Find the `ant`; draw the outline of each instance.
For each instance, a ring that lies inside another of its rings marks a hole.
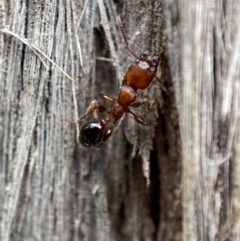
[[[120,17],[117,17],[117,22],[119,26],[125,41],[126,47],[131,54],[136,58],[135,62],[129,67],[122,82],[122,86],[119,91],[117,100],[111,98],[103,94],[99,94],[99,99],[92,102],[84,115],[78,121],[74,122],[74,124],[78,123],[84,118],[91,114],[97,109],[98,109],[100,113],[108,113],[107,117],[99,121],[91,121],[86,123],[81,127],[80,134],[80,141],[83,146],[88,147],[94,146],[100,148],[113,133],[114,128],[115,124],[125,113],[129,113],[133,115],[135,121],[143,125],[148,125],[149,123],[144,121],[141,117],[131,111],[129,107],[137,108],[142,105],[150,110],[150,103],[146,101],[135,102],[137,95],[137,90],[139,89],[143,90],[147,88],[156,75],[157,68],[159,64],[160,60],[160,56],[154,56],[151,61],[147,57],[151,54],[148,50],[144,52],[138,57],[129,47],[128,43]],[[113,103],[112,109],[108,110],[103,106],[98,104],[100,100]]]

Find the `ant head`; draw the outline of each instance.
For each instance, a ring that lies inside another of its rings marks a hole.
[[[91,121],[91,122],[86,123],[81,127],[80,134],[80,138],[79,138],[82,145],[86,147],[95,146],[99,145],[103,139],[104,134],[103,133],[104,128],[99,122],[95,121]]]

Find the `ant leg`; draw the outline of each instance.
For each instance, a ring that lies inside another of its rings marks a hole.
[[[98,105],[98,101],[97,100],[93,100],[85,113],[79,120],[72,122],[72,124],[76,124],[80,122],[81,120],[85,118],[89,115],[93,113],[96,109],[99,109],[99,112],[102,113],[107,112],[107,110],[104,106],[100,105]]]
[[[99,107],[98,102],[97,100],[93,100],[87,109],[84,115],[78,120],[72,123],[75,124],[76,124],[86,117],[91,114]]]
[[[134,113],[129,110],[127,111],[132,114],[134,117],[135,121],[139,123],[144,125],[148,125],[149,123],[144,121],[141,117]]]
[[[85,113],[79,120],[73,122],[72,124],[76,124],[86,117],[91,114],[97,109],[98,109],[100,113],[108,112],[107,111],[107,109],[103,106],[98,104],[98,103],[101,99],[104,100],[104,101],[109,103],[110,102],[116,102],[115,100],[103,94],[99,94],[100,99],[98,100],[93,100]]]
[[[138,108],[139,106],[144,105],[147,109],[152,111],[153,109],[150,108],[150,103],[146,101],[139,101],[141,102],[136,102],[129,105],[130,106],[134,108]]]
[[[108,95],[103,94],[99,94],[100,100],[104,100],[106,103],[115,102],[117,101],[113,99],[112,98],[107,96]]]

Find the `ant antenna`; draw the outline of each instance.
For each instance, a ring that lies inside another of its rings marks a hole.
[[[128,43],[124,29],[123,24],[119,15],[118,17],[117,15],[116,20],[121,31],[124,39],[125,41],[126,46],[129,52],[137,59],[139,59],[139,58],[129,47]]]

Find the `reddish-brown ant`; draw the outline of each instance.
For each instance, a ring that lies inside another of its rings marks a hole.
[[[154,56],[151,61],[148,59],[149,51],[145,51],[138,57],[129,47],[120,17],[117,17],[117,21],[120,28],[126,44],[128,50],[136,59],[134,63],[128,69],[122,82],[122,86],[119,91],[118,97],[117,101],[103,94],[99,95],[100,99],[93,101],[83,117],[81,117],[76,123],[80,121],[84,118],[98,109],[100,113],[108,113],[107,117],[99,121],[91,121],[86,123],[81,127],[80,134],[80,141],[83,146],[88,147],[93,146],[97,147],[101,147],[104,142],[113,134],[114,127],[116,122],[126,113],[131,113],[134,117],[135,121],[143,125],[148,125],[149,123],[144,121],[141,117],[131,111],[129,107],[137,108],[142,105],[150,109],[150,103],[146,101],[135,102],[137,95],[137,90],[140,89],[142,90],[148,87],[155,76],[160,59],[160,56]],[[113,104],[112,108],[108,110],[103,106],[98,104],[101,99],[107,102],[112,102]]]

